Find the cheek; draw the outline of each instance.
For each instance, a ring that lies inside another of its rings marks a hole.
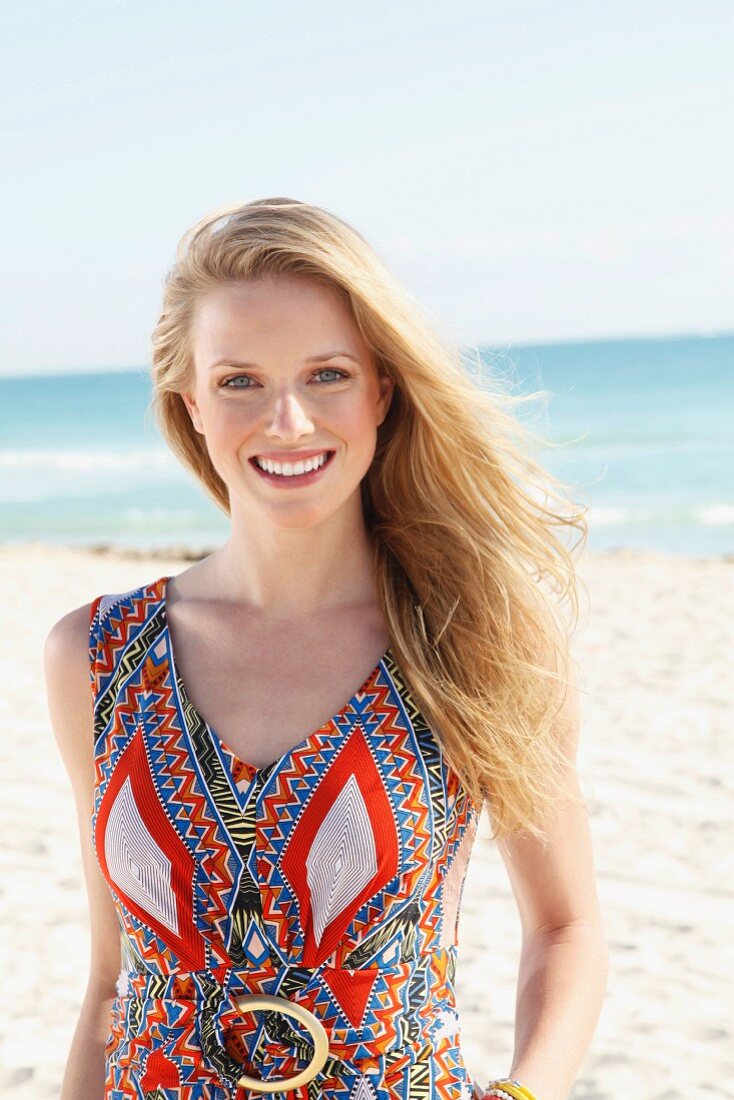
[[[239,407],[235,407],[235,403],[231,401],[230,405],[221,407],[217,410],[211,419],[211,433],[214,439],[219,439],[222,443],[232,445],[247,439],[257,427],[258,421],[257,414],[251,409],[246,408],[245,403],[241,403]]]
[[[339,430],[345,439],[349,440],[353,446],[362,446],[366,449],[372,449],[375,443],[377,428],[377,417],[376,412],[371,406],[364,402],[356,404],[345,405],[340,409],[338,418]]]
[[[257,426],[256,418],[243,409],[216,407],[210,410],[205,422],[206,447],[212,464],[219,475],[225,480],[234,474],[242,460],[242,455],[249,454],[250,444]]]

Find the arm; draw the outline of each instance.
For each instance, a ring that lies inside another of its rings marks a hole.
[[[608,951],[596,891],[588,814],[583,808],[561,807],[549,828],[549,839],[545,849],[538,839],[523,837],[497,840],[519,910],[522,927],[522,946],[518,977],[515,1022],[515,1048],[510,1072],[494,1075],[515,1077],[541,1100],[566,1100],[584,1058],[598,1021],[608,976]],[[581,794],[575,765],[580,726],[578,692],[574,683],[558,718],[560,742],[567,760],[568,789]]]
[[[110,1011],[120,967],[119,926],[111,894],[99,868],[92,845],[91,829],[94,789],[93,741],[93,708],[89,666],[88,633],[91,605],[84,605],[60,619],[51,629],[45,639],[43,653],[47,703],[54,735],[72,786],[76,806],[83,865],[89,906],[91,946],[89,979],[67,1060],[60,1100],[102,1100],[104,1092],[104,1047],[110,1027]]]

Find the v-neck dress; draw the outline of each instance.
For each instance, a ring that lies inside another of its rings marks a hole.
[[[251,1100],[268,1094],[236,1085],[241,1074],[268,1080],[291,1077],[307,1066],[314,1049],[304,1025],[281,1012],[237,1009],[238,994],[269,993],[303,1005],[322,1022],[330,1042],[327,1062],[310,1082],[271,1095],[303,1100],[471,1100],[473,1086],[462,1057],[454,986],[460,899],[480,812],[442,753],[441,745],[414,702],[391,648],[338,713],[271,764],[260,769],[238,758],[193,706],[176,666],[166,617],[166,576],[125,593],[99,595],[92,603],[89,636],[90,675],[94,706],[95,796],[91,824],[95,855],[112,895],[120,927],[121,965],[105,1049],[105,1100]]]

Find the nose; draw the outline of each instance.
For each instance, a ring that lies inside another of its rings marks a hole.
[[[275,437],[286,440],[296,439],[305,434],[310,434],[313,430],[313,423],[306,410],[295,394],[289,392],[277,396],[275,400],[269,423],[265,429],[265,434],[269,437]]]

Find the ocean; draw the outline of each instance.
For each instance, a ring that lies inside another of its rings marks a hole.
[[[624,339],[481,348],[482,375],[510,381],[515,393],[547,392],[547,398],[522,407],[517,414],[550,443],[533,452],[551,472],[567,483],[572,499],[589,506],[589,549],[642,548],[678,555],[708,556],[734,553],[734,334],[667,338]],[[146,411],[150,395],[149,375],[143,367],[125,371],[0,378],[0,540],[15,543],[27,541],[86,547],[113,544],[126,547],[211,549],[227,537],[229,522],[170,453]],[[467,353],[467,371],[474,372],[473,353]]]

